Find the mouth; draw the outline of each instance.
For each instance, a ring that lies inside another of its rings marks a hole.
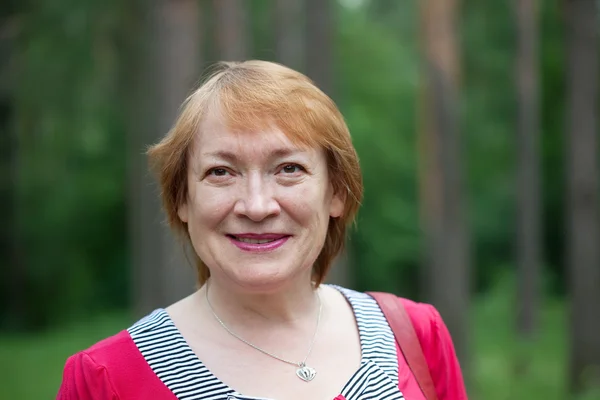
[[[274,250],[282,245],[292,236],[289,235],[268,233],[270,234],[239,234],[235,235],[231,234],[226,235],[234,245],[236,245],[241,250],[253,252],[261,252]]]

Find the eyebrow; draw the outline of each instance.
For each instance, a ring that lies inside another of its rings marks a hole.
[[[235,153],[226,150],[224,151],[219,151],[204,153],[202,153],[203,158],[204,157],[216,158],[223,159],[230,162],[235,162],[239,160]],[[277,158],[281,158],[300,153],[304,153],[304,150],[299,149],[285,148],[279,148],[270,152],[270,158],[274,159]]]
[[[237,157],[234,153],[227,151],[218,151],[214,152],[202,153],[202,157],[206,157],[223,159],[227,161],[233,162],[237,161]]]

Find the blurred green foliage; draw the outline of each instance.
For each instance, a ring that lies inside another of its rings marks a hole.
[[[19,242],[26,251],[22,260],[26,278],[25,313],[8,319],[9,302],[6,287],[0,291],[0,319],[5,327],[43,328],[94,310],[120,308],[128,306],[129,256],[127,230],[127,134],[128,107],[124,80],[129,60],[126,48],[137,10],[117,0],[99,1],[44,0],[20,5],[17,51],[18,75],[15,83],[13,128],[18,138],[15,186]],[[352,232],[350,251],[358,289],[388,290],[418,297],[416,280],[421,259],[417,171],[417,95],[420,69],[415,1],[372,1],[363,9],[338,8],[335,42],[335,98],[347,119],[361,159],[367,192],[356,229]],[[514,263],[515,176],[514,21],[510,2],[465,0],[459,25],[463,63],[461,119],[468,214],[474,257],[475,289],[485,293]],[[562,245],[565,237],[562,228],[563,42],[558,0],[541,1],[540,70],[543,109],[544,233],[547,251],[545,274],[549,292],[557,295],[563,291]],[[257,58],[274,59],[268,2],[251,2],[251,25],[255,39],[253,54]],[[206,60],[211,61],[212,46],[208,46]],[[2,285],[10,285],[9,279],[2,279]]]

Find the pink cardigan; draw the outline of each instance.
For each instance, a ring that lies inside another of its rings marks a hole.
[[[178,400],[175,396],[154,373],[136,346],[128,332],[124,331],[97,343],[88,349],[77,353],[67,360],[63,374],[63,380],[57,396],[57,400]],[[436,309],[430,305],[404,300],[404,304],[412,321],[423,348],[424,355],[429,367],[439,400],[466,400],[467,396],[461,371],[449,332]],[[398,386],[407,400],[425,400],[423,395],[402,354],[398,348]],[[341,395],[333,400],[346,400]]]

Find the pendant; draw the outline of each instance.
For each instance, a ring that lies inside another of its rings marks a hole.
[[[306,382],[313,380],[316,375],[316,371],[312,368],[306,366],[305,363],[301,363],[300,362],[299,367],[296,371],[297,376],[301,379]]]

